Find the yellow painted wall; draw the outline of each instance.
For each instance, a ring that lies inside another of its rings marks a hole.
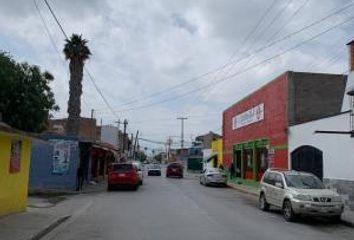
[[[29,176],[30,156],[31,150],[31,141],[29,138],[25,138],[18,136],[10,135],[6,133],[0,132],[0,216],[5,215],[12,213],[24,211],[27,205],[28,186]],[[17,173],[10,174],[9,171],[10,160],[11,142],[13,138],[17,139],[22,140],[21,163],[20,171]]]
[[[212,152],[216,154],[217,154],[218,158],[218,165],[219,167],[222,163],[223,159],[223,141],[221,137],[220,139],[214,140],[212,142]]]

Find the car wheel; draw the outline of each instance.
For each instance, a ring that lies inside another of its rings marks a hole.
[[[139,182],[139,185],[143,185],[143,181],[141,179]]]
[[[112,191],[112,186],[111,185],[107,185],[107,191]]]
[[[291,222],[295,220],[296,218],[296,216],[294,212],[293,211],[291,203],[289,200],[285,200],[283,206],[283,215],[285,220],[289,222]]]
[[[342,222],[341,221],[341,215],[334,215],[336,216],[331,216],[330,218],[331,222],[336,223]]]
[[[139,184],[137,184],[133,186],[133,190],[136,191],[138,190],[139,186]]]
[[[169,175],[166,175],[166,178],[169,178]]]
[[[263,192],[260,196],[259,201],[259,208],[263,211],[268,211],[270,206],[267,202],[265,196]]]

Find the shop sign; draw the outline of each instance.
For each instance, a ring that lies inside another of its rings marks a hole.
[[[232,128],[233,130],[238,129],[251,124],[261,121],[264,119],[264,103],[262,103],[242,113],[235,116],[232,120]]]

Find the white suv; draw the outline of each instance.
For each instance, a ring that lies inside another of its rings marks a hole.
[[[315,176],[309,173],[295,171],[275,169],[268,169],[262,177],[259,198],[259,206],[262,211],[267,211],[271,205],[283,209],[284,220],[291,221],[295,220],[297,216],[301,215],[322,216],[329,217],[336,221],[339,221],[343,212],[344,206],[341,196],[334,191],[329,189],[326,189],[321,181]]]

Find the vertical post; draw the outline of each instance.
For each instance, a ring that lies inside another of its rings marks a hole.
[[[139,130],[137,130],[137,131],[134,144],[133,151],[133,157],[134,161],[135,159],[136,153],[135,155],[136,149],[137,141],[139,133]]]
[[[94,109],[91,109],[91,119],[95,118],[94,117]]]
[[[240,169],[241,175],[241,179],[244,179],[244,149],[242,145],[241,147],[241,154],[240,158],[241,162],[240,166],[241,164]]]
[[[181,149],[183,149],[184,145],[184,120],[185,120],[189,119],[185,117],[179,117],[176,119],[181,120]]]
[[[257,163],[256,148],[256,144],[254,141],[252,148],[252,161],[253,167],[252,165],[253,169],[252,167],[253,175],[253,180],[256,181],[257,179]]]
[[[125,145],[126,141],[126,130],[128,122],[126,119],[125,119],[123,123],[124,127],[123,134],[123,140],[122,151],[123,155],[125,153],[125,149],[126,145],[125,147],[126,143]]]

